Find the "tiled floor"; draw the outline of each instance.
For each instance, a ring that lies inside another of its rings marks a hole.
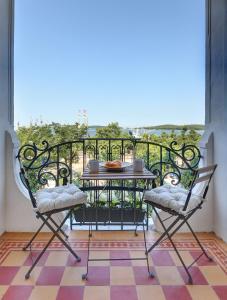
[[[88,300],[142,300],[177,299],[181,300],[194,299],[202,300],[219,299],[227,299],[227,247],[213,235],[201,234],[200,238],[210,254],[216,261],[210,262],[203,256],[191,269],[195,285],[188,285],[186,274],[168,241],[165,241],[152,252],[149,258],[151,268],[155,275],[154,279],[148,278],[146,265],[146,261],[103,261],[90,263],[88,281],[82,281],[81,276],[86,271],[87,243],[87,232],[79,232],[70,234],[70,244],[78,253],[82,259],[80,263],[76,263],[71,255],[63,247],[60,242],[55,241],[48,250],[32,273],[30,279],[25,280],[24,275],[49,236],[49,234],[42,234],[33,245],[32,252],[20,250],[29,238],[30,234],[6,234],[0,237],[0,298],[7,300],[49,300],[56,299],[61,300],[65,299]],[[91,254],[93,258],[140,257],[144,255],[142,235],[135,237],[129,232],[99,232],[94,234],[93,238]],[[200,252],[196,244],[190,235],[177,235],[176,242],[186,263],[190,264]],[[155,240],[156,235],[148,232],[148,239],[150,244]]]

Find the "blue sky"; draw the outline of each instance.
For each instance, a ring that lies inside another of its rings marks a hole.
[[[87,109],[89,124],[107,124],[113,121],[118,121],[121,126],[139,126],[172,123],[176,124],[197,123],[204,123],[205,81],[204,77],[205,69],[205,8],[204,0],[65,0],[16,0],[15,19],[15,123],[28,124],[31,120],[42,119],[46,122],[72,123],[77,121],[77,114],[79,109]]]

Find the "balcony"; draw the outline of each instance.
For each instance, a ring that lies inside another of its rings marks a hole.
[[[55,145],[49,145],[48,141],[43,141],[40,145],[32,144],[23,145],[19,150],[17,157],[25,169],[31,181],[31,189],[34,193],[39,189],[56,186],[68,183],[73,183],[80,187],[80,189],[89,193],[89,206],[75,211],[70,220],[70,228],[72,229],[74,225],[87,225],[91,223],[95,226],[96,230],[110,226],[122,230],[136,224],[138,221],[140,226],[144,218],[144,207],[146,212],[146,224],[147,230],[151,213],[146,205],[141,203],[139,193],[143,192],[143,186],[144,182],[140,180],[127,180],[123,181],[115,180],[86,182],[79,180],[90,159],[95,159],[101,161],[120,160],[129,164],[133,163],[134,157],[143,159],[146,169],[152,172],[157,178],[150,183],[152,188],[163,185],[165,183],[172,185],[180,185],[186,188],[189,186],[192,180],[194,171],[198,166],[201,158],[200,149],[195,145],[189,144],[178,145],[176,141],[172,141],[169,147],[164,145],[133,138],[84,138],[74,141],[70,141]]]
[[[227,22],[225,17],[226,7],[225,1],[207,0],[206,18],[206,130],[200,145],[200,163],[205,165],[217,162],[218,166],[205,208],[193,221],[193,225],[202,243],[214,260],[210,262],[203,258],[194,265],[191,270],[195,279],[193,285],[188,285],[182,266],[172,249],[169,241],[165,239],[160,246],[152,252],[149,258],[155,277],[152,281],[147,277],[146,266],[141,261],[97,262],[92,265],[89,281],[83,282],[80,275],[84,272],[87,252],[87,231],[79,230],[81,224],[86,227],[85,220],[77,222],[73,219],[71,223],[73,229],[69,231],[69,243],[80,255],[82,259],[77,265],[69,253],[65,251],[60,242],[54,241],[28,281],[24,280],[24,275],[34,259],[44,246],[45,242],[50,238],[50,232],[41,232],[29,251],[21,250],[40,224],[35,218],[24,187],[20,184],[15,156],[18,152],[17,139],[13,130],[13,1],[1,0],[0,5],[0,68],[2,76],[0,82],[0,164],[1,168],[0,185],[0,262],[0,298],[12,300],[17,299],[81,299],[85,300],[134,299],[145,300],[154,298],[161,299],[226,299],[227,289],[227,245],[227,230],[226,215],[227,207],[225,186],[227,181],[226,138],[226,96],[226,34]],[[92,141],[80,141],[78,145],[69,143],[68,148],[69,153],[74,146],[79,149],[79,161],[68,161],[74,171],[78,170],[82,171],[89,158],[96,157],[102,159],[119,157],[130,162],[134,154],[139,155],[141,148],[150,148],[152,151],[145,150],[143,157],[148,167],[156,171],[158,176],[156,186],[166,180],[175,183],[179,180],[178,166],[184,161],[181,151],[174,150],[175,144],[168,148],[139,141],[125,141],[131,146],[122,150],[121,145],[112,152],[106,148],[95,150]],[[124,230],[112,232],[94,231],[91,245],[93,257],[115,258],[119,256],[125,258],[143,255],[144,251],[141,230],[136,237],[132,232]],[[198,253],[198,249],[190,233],[178,233],[174,239],[188,266]],[[80,175],[75,173],[60,176],[59,169],[55,168],[57,185],[63,183],[64,176],[70,182]],[[148,228],[146,233],[149,246],[159,237],[159,233]],[[160,155],[153,160],[152,153],[155,147]],[[97,224],[99,230],[113,224]],[[169,167],[161,163],[167,160],[172,162]],[[90,149],[83,147],[83,143],[91,145]],[[59,150],[53,148],[55,159]],[[180,177],[180,183],[186,178]],[[114,195],[112,189],[109,198]],[[120,195],[124,195],[124,191],[120,191]],[[48,184],[53,184],[53,178]],[[113,205],[106,208],[111,210]],[[134,226],[134,219],[130,226]],[[45,182],[39,184],[46,186]],[[121,211],[125,207],[120,206]]]

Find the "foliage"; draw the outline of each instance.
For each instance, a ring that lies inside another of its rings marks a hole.
[[[52,146],[69,141],[73,141],[78,139],[86,135],[87,131],[87,126],[77,123],[70,125],[66,124],[53,123],[49,124],[32,124],[28,127],[24,126],[18,128],[17,133],[21,145],[22,145],[35,143],[38,147],[42,148],[42,141],[47,140],[50,146]],[[62,147],[61,152],[61,158],[63,158],[66,164],[68,162],[69,156],[67,147]],[[78,158],[78,149],[75,147],[72,152],[72,160],[77,162]],[[52,157],[53,160],[56,157]]]
[[[176,134],[174,130],[169,134],[168,134],[165,132],[164,132],[159,136],[155,134],[150,134],[152,135],[146,134],[145,133],[142,137],[143,140],[153,142],[159,144],[161,144],[165,146],[169,146],[173,140],[177,142],[178,145],[189,144],[198,146],[198,144],[201,138],[201,136],[199,133],[192,129],[188,131],[184,128],[185,129],[182,129],[180,134]]]
[[[18,127],[17,134],[21,144],[22,145],[29,143],[35,143],[40,146],[43,140],[47,140],[50,145],[54,145],[68,141],[72,141],[82,137],[82,136],[86,135],[87,131],[87,126],[76,123],[71,125],[65,124],[61,124],[52,122],[51,124],[32,124],[31,123],[29,127],[25,126]]]
[[[188,127],[183,127],[179,135],[173,130],[169,133],[163,132],[160,136],[153,134],[145,134],[141,137],[141,144],[139,140],[136,145],[136,157],[144,159],[147,167],[151,169],[155,164],[155,168],[164,174],[168,174],[174,178],[176,172],[175,168],[170,162],[170,151],[161,145],[169,147],[172,142],[176,140],[175,150],[180,149],[182,145],[193,145],[197,146],[202,136],[193,129],[188,130]],[[46,139],[51,147],[69,141],[74,141],[79,139],[87,134],[87,127],[78,123],[71,125],[62,125],[58,123],[53,123],[49,124],[32,124],[28,127],[19,127],[17,132],[21,145],[35,143],[38,147],[42,148],[42,141]],[[95,139],[86,140],[86,154],[89,159],[95,158],[96,153],[99,160],[115,159],[119,159],[122,154],[122,140],[112,140],[111,142],[101,139],[110,138],[127,138],[124,141],[124,153],[130,156],[134,147],[132,135],[122,129],[118,123],[111,123],[106,126],[97,128],[95,137],[100,139],[97,145]],[[67,164],[79,162],[79,154],[82,149],[78,144],[74,143],[71,148],[70,144],[58,147],[60,159]],[[191,179],[190,172],[186,171],[181,172],[181,183],[186,187]],[[177,155],[171,152],[171,160],[181,165],[182,162]],[[56,149],[51,152],[51,160],[56,162]],[[73,173],[72,180],[78,180],[79,176]],[[190,153],[185,152],[185,156],[190,159]],[[162,184],[161,180],[157,179],[156,184]],[[153,144],[148,145],[142,141],[147,141]],[[129,195],[129,201],[133,200],[131,195]],[[116,198],[119,202],[119,198],[116,192]],[[43,160],[36,163],[42,164]],[[72,161],[69,160],[72,153]],[[161,166],[160,161],[165,162]],[[93,149],[98,145],[97,150]],[[183,155],[180,151],[178,155]],[[41,157],[43,158],[45,163],[45,157]]]
[[[130,137],[130,135],[126,133],[124,133],[122,129],[117,122],[113,122],[104,127],[98,128],[97,129],[96,133],[96,137],[101,138],[115,138],[126,137]]]

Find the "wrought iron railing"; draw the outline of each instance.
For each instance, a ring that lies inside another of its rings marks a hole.
[[[83,191],[90,191],[89,202],[88,207],[75,212],[75,216],[71,216],[71,226],[91,223],[95,224],[98,230],[98,225],[120,225],[122,230],[125,225],[134,225],[137,221],[142,222],[143,214],[140,213],[142,208],[139,199],[138,193],[142,191],[142,182],[128,181],[122,182],[114,180],[108,182],[107,187],[105,182],[98,183],[94,181],[92,185],[80,181],[80,177],[90,158],[102,161],[118,159],[124,161],[132,162],[135,157],[139,157],[144,159],[146,168],[150,170],[156,175],[156,179],[152,183],[152,187],[161,185],[165,182],[175,185],[180,183],[185,186],[189,185],[194,172],[198,165],[201,157],[199,149],[194,145],[179,145],[174,141],[168,146],[163,145],[132,138],[86,138],[54,145],[49,145],[48,141],[43,141],[41,145],[31,144],[22,145],[18,153],[18,157],[26,172],[30,182],[30,186],[33,193],[42,188],[56,186],[68,183],[76,183]],[[105,191],[100,195],[104,185],[106,186]],[[137,218],[142,215],[141,219]],[[147,207],[145,210],[148,213]],[[147,218],[146,222],[148,226]]]

